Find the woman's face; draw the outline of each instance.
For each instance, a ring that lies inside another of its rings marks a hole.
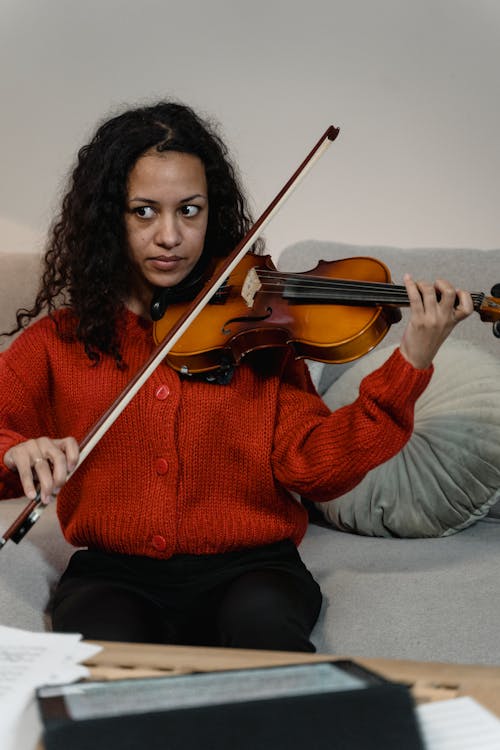
[[[195,155],[177,152],[158,152],[152,150],[138,159],[130,173],[127,185],[127,199],[125,219],[129,258],[134,272],[129,307],[140,314],[148,314],[154,287],[173,287],[186,277],[198,261],[203,251],[208,219],[208,194],[205,170],[202,161]]]

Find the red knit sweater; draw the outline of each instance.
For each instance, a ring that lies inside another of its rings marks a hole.
[[[58,514],[64,535],[73,545],[95,547],[123,553],[165,558],[177,553],[215,553],[292,538],[297,545],[306,531],[307,513],[290,492],[294,491],[315,501],[328,500],[354,487],[369,470],[398,453],[412,432],[414,403],[427,384],[433,370],[417,371],[396,350],[385,365],[362,381],[358,401],[331,414],[311,385],[305,364],[286,354],[265,377],[247,363],[237,367],[230,385],[215,385],[182,378],[166,364],[158,368],[58,495]],[[122,390],[152,351],[151,324],[128,312],[122,350],[129,369],[121,373],[108,356],[93,367],[79,343],[63,343],[56,334],[54,324],[46,318],[31,325],[0,357],[0,498],[22,494],[17,478],[1,461],[7,448],[30,437],[71,435],[80,441]]]

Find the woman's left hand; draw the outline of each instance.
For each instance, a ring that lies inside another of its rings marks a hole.
[[[456,289],[450,282],[439,279],[433,284],[426,282],[414,282],[410,275],[406,274],[404,280],[410,303],[411,315],[400,345],[400,350],[404,357],[415,367],[419,369],[424,369],[430,366],[438,350],[456,324],[470,315],[473,311],[473,302],[470,294],[464,290]],[[438,300],[437,291],[440,296]]]

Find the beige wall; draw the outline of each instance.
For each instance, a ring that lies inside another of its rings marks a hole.
[[[500,134],[500,3],[496,0],[353,0],[226,0],[0,0],[0,112],[0,242],[20,252],[40,242],[59,197],[62,180],[79,145],[87,138],[96,121],[122,105],[172,95],[217,118],[238,161],[256,212],[260,213],[330,123],[341,127],[341,135],[266,232],[270,249],[276,257],[284,246],[307,237],[365,244],[500,247],[499,216]]]

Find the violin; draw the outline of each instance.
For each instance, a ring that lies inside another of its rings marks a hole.
[[[392,324],[402,319],[400,308],[409,305],[406,287],[392,284],[389,268],[381,261],[370,257],[355,257],[327,262],[322,260],[311,270],[300,273],[278,272],[269,257],[249,252],[238,264],[184,334],[166,356],[166,360],[172,368],[184,374],[194,374],[213,371],[223,366],[239,364],[244,356],[255,350],[292,346],[296,357],[337,364],[355,360],[374,348],[382,341]],[[495,335],[500,336],[500,297],[487,296],[483,293],[472,293],[474,308],[484,322],[492,322]],[[162,317],[153,324],[155,343],[160,344],[182,313],[183,303],[175,303],[168,306]],[[493,288],[500,296],[500,284]]]

